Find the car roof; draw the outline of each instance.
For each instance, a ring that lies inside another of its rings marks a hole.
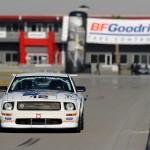
[[[69,75],[69,74],[58,73],[44,72],[32,72],[30,73],[26,73],[14,74],[14,76],[19,77],[32,76],[55,76],[58,77],[56,76],[63,77],[68,77]],[[70,75],[70,76],[71,76],[72,75]]]
[[[46,72],[31,72],[29,73],[24,73],[14,74],[13,76],[19,77],[28,76],[53,76],[66,77],[70,76],[75,77],[79,75],[75,74],[70,74],[60,73]]]

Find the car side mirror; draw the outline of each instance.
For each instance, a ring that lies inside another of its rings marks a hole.
[[[7,86],[0,86],[0,92],[6,92],[7,90]]]
[[[79,92],[85,92],[86,90],[87,89],[83,86],[76,86],[76,91]]]
[[[84,101],[86,101],[88,97],[88,95],[85,95],[84,97]]]

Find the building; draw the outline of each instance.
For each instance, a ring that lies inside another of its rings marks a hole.
[[[139,64],[142,65],[150,64],[150,18],[148,17],[123,17],[118,16],[114,17],[90,17],[88,22],[87,41],[86,62],[86,63],[90,62],[93,66],[97,63],[101,64],[102,68],[106,68],[115,69],[116,65],[120,64],[122,68],[130,68],[133,63]]]
[[[25,64],[29,65],[36,64],[64,64],[64,54],[66,50],[66,42],[61,40],[62,34],[63,16],[0,16],[0,63],[11,64]],[[131,43],[119,44],[99,42],[96,43],[92,42],[87,42],[86,44],[85,61],[86,65],[90,63],[93,69],[97,63],[100,63],[102,67],[110,68],[114,65],[119,63],[125,67],[129,67],[133,63],[150,64],[150,37],[149,39],[150,34],[147,34],[147,43]],[[127,20],[125,19],[132,20],[142,20],[150,22],[150,17],[111,17],[89,16],[88,18],[117,20],[118,19]],[[150,32],[150,27],[147,25],[147,33]]]
[[[17,64],[53,64],[58,63],[58,64],[62,63],[61,60],[61,52],[63,48],[63,44],[61,41],[62,19],[62,17],[58,16],[0,16],[0,63]]]

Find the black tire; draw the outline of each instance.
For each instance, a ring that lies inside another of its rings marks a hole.
[[[78,123],[78,127],[71,129],[71,132],[76,133],[80,133],[81,131],[81,117],[79,117]]]
[[[82,113],[79,117],[78,123],[78,127],[71,130],[75,133],[80,133],[82,129],[83,131],[84,127],[84,108]]]
[[[84,110],[81,116],[81,130],[85,129],[84,128]]]
[[[76,133],[80,133],[81,131],[81,117],[79,117],[78,123],[78,127],[74,129],[76,130],[75,131]]]

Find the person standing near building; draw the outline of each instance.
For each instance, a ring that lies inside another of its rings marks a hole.
[[[135,69],[134,71],[135,66],[134,68],[134,63],[132,63],[131,66],[131,75],[135,75],[134,74]]]
[[[119,62],[118,67],[118,74],[121,75],[121,64]]]
[[[88,66],[89,72],[91,75],[91,64],[90,62]]]
[[[96,67],[96,74],[100,74],[99,62],[98,64],[97,62]]]

